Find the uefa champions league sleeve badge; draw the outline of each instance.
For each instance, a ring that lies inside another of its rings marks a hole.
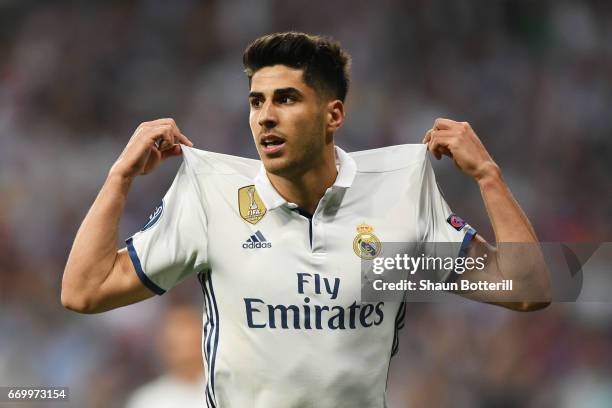
[[[254,185],[250,185],[240,188],[238,191],[238,195],[239,213],[244,220],[253,225],[259,222],[265,215],[267,210],[257,192]]]
[[[141,230],[141,231],[145,231],[147,230],[157,223],[161,217],[164,209],[164,201],[162,200],[161,202],[150,215],[147,222]]]

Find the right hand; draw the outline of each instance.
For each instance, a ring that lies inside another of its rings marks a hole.
[[[183,144],[192,147],[193,143],[182,133],[172,118],[166,118],[142,123],[137,128],[124,149],[112,167],[110,172],[132,180],[135,176],[147,174],[154,170],[159,164],[163,160],[169,157],[181,155],[181,148],[179,144]]]

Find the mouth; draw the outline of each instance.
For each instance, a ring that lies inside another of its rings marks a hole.
[[[272,134],[265,134],[260,138],[260,142],[261,150],[265,153],[269,155],[278,153],[282,150],[285,145],[285,139],[279,136]]]

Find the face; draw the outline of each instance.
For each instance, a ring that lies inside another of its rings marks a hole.
[[[201,345],[202,329],[201,315],[197,311],[180,307],[175,310],[171,310],[165,317],[158,346],[162,353],[166,364],[170,370],[176,373],[186,373],[202,371]]]
[[[267,171],[278,176],[296,176],[321,162],[325,150],[332,142],[331,133],[334,129],[330,124],[330,105],[309,86],[303,81],[303,71],[282,65],[276,65],[258,70],[252,77],[249,97],[250,109],[250,126],[258,152]]]

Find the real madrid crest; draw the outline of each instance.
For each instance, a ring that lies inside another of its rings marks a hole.
[[[381,248],[381,243],[377,236],[373,232],[374,228],[368,224],[362,223],[356,227],[357,235],[353,242],[353,248],[356,255],[363,259],[369,260],[374,258],[380,254]]]
[[[253,184],[240,188],[238,191],[238,195],[239,213],[244,220],[252,224],[255,224],[261,220],[266,214],[266,209]]]

